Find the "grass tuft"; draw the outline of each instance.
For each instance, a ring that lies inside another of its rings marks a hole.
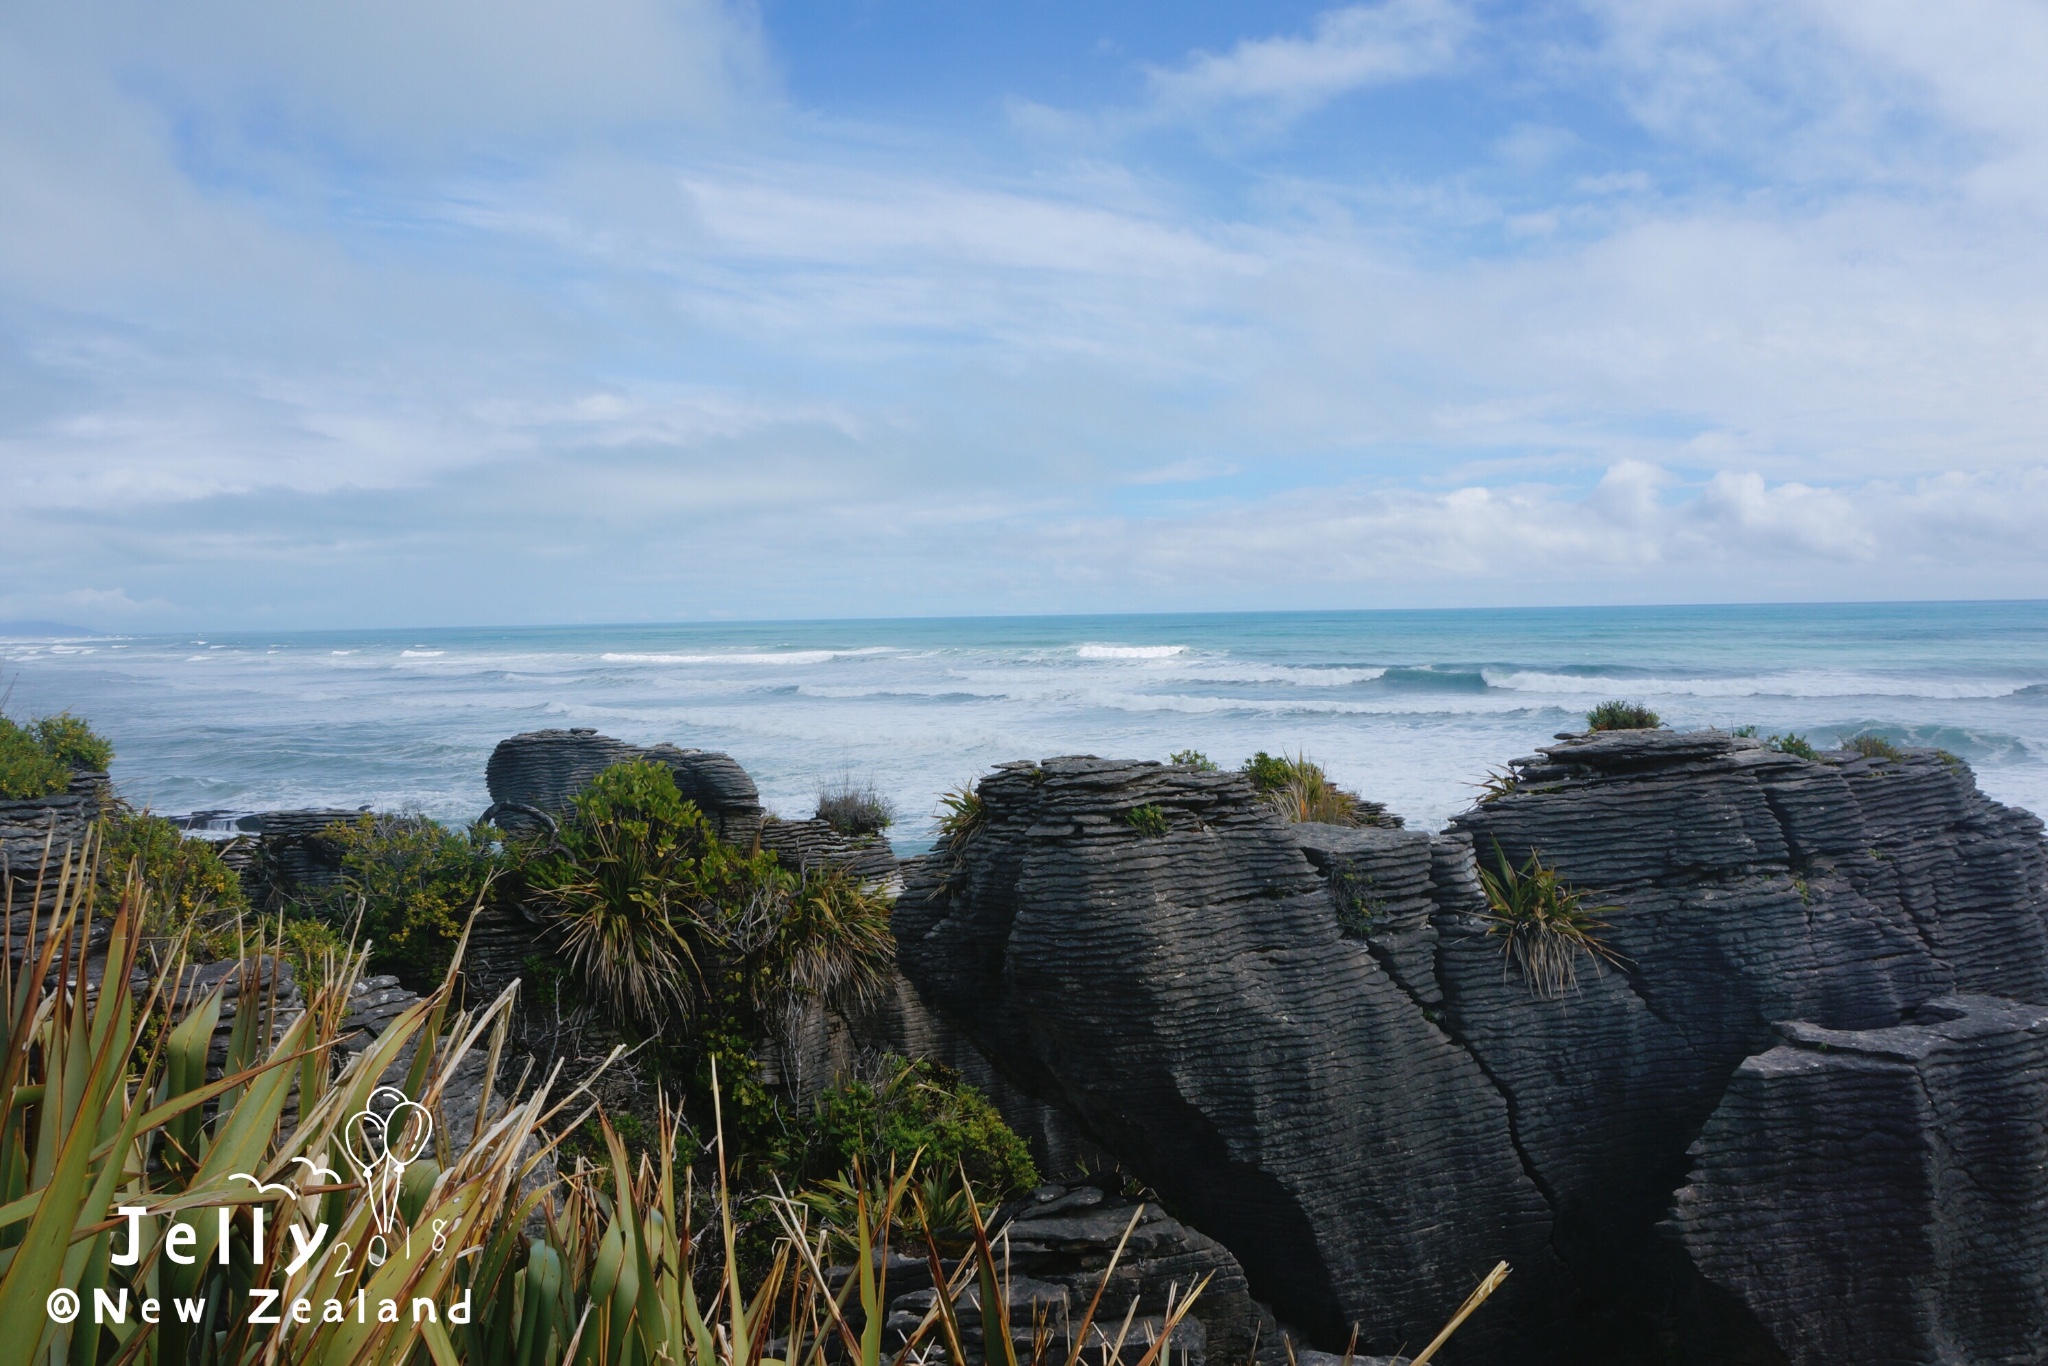
[[[986,805],[976,786],[968,785],[941,795],[939,799],[941,809],[937,825],[938,831],[955,851],[959,850],[985,826],[988,816]]]
[[[1317,823],[1344,826],[1399,825],[1399,818],[1387,814],[1384,807],[1337,786],[1320,766],[1299,753],[1293,757],[1271,755],[1261,751],[1243,764],[1241,769],[1261,796],[1290,823]]]
[[[1126,810],[1124,820],[1139,834],[1148,838],[1162,837],[1168,833],[1169,821],[1165,811],[1156,805],[1147,803]]]
[[[1770,747],[1776,751],[1811,761],[1819,761],[1819,752],[1803,737],[1795,733],[1788,733],[1784,735],[1772,735],[1769,741]]]
[[[1904,759],[1904,754],[1895,744],[1879,735],[1865,733],[1846,740],[1844,747],[1867,759],[1881,759],[1896,762]]]
[[[896,817],[894,805],[881,793],[872,781],[857,781],[850,777],[843,777],[835,783],[820,789],[815,816],[840,834],[858,837],[879,834],[894,824]]]
[[[1517,968],[1532,994],[1542,999],[1559,999],[1578,988],[1577,963],[1582,955],[1590,959],[1598,973],[1604,962],[1619,965],[1625,960],[1602,943],[1599,933],[1608,927],[1596,916],[1619,907],[1584,905],[1585,892],[1568,886],[1554,869],[1544,865],[1535,850],[1518,870],[1496,842],[1497,872],[1480,868],[1480,876],[1489,907],[1489,933],[1503,937],[1504,974],[1509,964]]]
[[[1636,730],[1661,728],[1662,722],[1658,714],[1643,704],[1611,699],[1598,705],[1586,714],[1588,729],[1594,731]]]

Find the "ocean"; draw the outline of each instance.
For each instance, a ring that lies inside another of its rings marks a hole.
[[[900,849],[928,844],[937,797],[1004,761],[1076,753],[1158,759],[1191,747],[1230,767],[1257,751],[1304,753],[1342,783],[1431,829],[1467,806],[1487,772],[1582,723],[1585,709],[1609,697],[1647,702],[1674,728],[1757,725],[1764,734],[1798,732],[1820,747],[1864,730],[1962,755],[1994,798],[2048,811],[2048,602],[1085,616],[162,635],[0,640],[0,687],[15,718],[68,709],[88,718],[116,744],[113,774],[124,796],[161,813],[365,805],[467,822],[486,806],[485,761],[499,738],[543,727],[589,726],[625,739],[728,751],[753,774],[768,808],[788,818],[811,815],[820,786],[846,777],[872,782],[897,806]]]

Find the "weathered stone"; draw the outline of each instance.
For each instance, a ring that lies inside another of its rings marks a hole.
[[[1829,1366],[1840,1362],[2037,1363],[2048,1359],[2048,1008],[1968,995],[1929,1001],[1905,1025],[1854,1032],[1788,1024],[1783,1044],[1744,1061],[1693,1149],[1695,1171],[1676,1197],[1672,1227],[1704,1277],[1732,1293],[1766,1327],[1792,1366]]]
[[[1508,1288],[1453,1341],[1452,1355],[1476,1359],[1771,1361],[1790,1350],[1738,1276],[1683,1253],[1658,1232],[1699,1137],[1745,1059],[1772,1048],[1785,1019],[1836,1032],[1886,1031],[1934,998],[1961,991],[2048,1003],[2048,860],[2037,819],[1982,798],[1964,765],[1928,750],[1893,761],[1839,753],[1808,762],[1726,734],[1640,731],[1570,737],[1513,766],[1515,789],[1462,815],[1441,835],[1274,824],[1234,777],[1078,759],[1006,766],[981,785],[989,822],[912,865],[896,917],[902,963],[924,999],[970,1036],[1014,1085],[1054,1105],[1239,1255],[1256,1289],[1325,1348],[1341,1347],[1345,1322],[1363,1322],[1366,1351],[1424,1342],[1496,1255],[1517,1265]],[[1615,964],[1582,954],[1575,987],[1550,1000],[1507,959],[1478,874],[1534,855],[1583,892]],[[1949,1296],[2004,1295],[2031,1333],[2048,1315],[1965,1238],[1937,1277]],[[1838,1324],[1851,1311],[1824,1278],[1803,1277],[1796,1239],[1773,1286],[1785,1314]],[[1142,803],[1167,812],[1167,834],[1149,840],[1124,817]],[[1770,1277],[1774,1249],[1752,1243],[1745,1266]],[[1988,1080],[1984,1093],[2023,1095],[2029,1082]],[[1732,1180],[1717,1187],[1728,1209],[1742,1198]]]
[[[927,1001],[956,1021],[1013,1080],[1072,1114],[1085,1132],[1238,1256],[1259,1295],[1316,1337],[1340,1346],[1356,1321],[1368,1351],[1426,1340],[1493,1262],[1505,1256],[1524,1268],[1508,1299],[1555,1290],[1547,1208],[1515,1153],[1505,1099],[1474,1062],[1337,922],[1330,892],[1286,828],[1240,775],[1074,758],[1005,766],[980,785],[987,823],[915,867],[895,911],[900,961]],[[1166,813],[1166,833],[1148,837],[1126,819],[1141,804]],[[1481,1321],[1468,1342],[1493,1336]]]
[[[750,847],[758,835],[762,816],[757,789],[743,769],[727,755],[663,744],[645,748],[602,735],[588,728],[527,732],[499,742],[487,764],[486,780],[493,803],[528,807],[558,816],[569,810],[572,800],[604,769],[618,763],[644,759],[666,763],[674,773],[679,792],[703,811],[723,839]],[[517,810],[498,814],[499,823],[518,829],[536,823]]]

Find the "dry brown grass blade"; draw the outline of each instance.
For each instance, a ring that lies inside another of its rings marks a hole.
[[[1447,1324],[1419,1355],[1412,1359],[1408,1366],[1424,1366],[1458,1329],[1506,1279],[1511,1270],[1509,1263],[1501,1260],[1472,1292]]]

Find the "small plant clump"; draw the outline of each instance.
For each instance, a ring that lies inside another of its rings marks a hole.
[[[1477,800],[1481,804],[1487,804],[1520,791],[1520,776],[1512,770],[1504,771],[1490,771],[1476,786],[1481,790]]]
[[[238,874],[221,861],[216,846],[209,840],[187,838],[183,830],[167,819],[118,807],[102,821],[98,870],[98,893],[102,907],[115,906],[131,880],[138,880],[152,889],[150,915],[145,932],[168,938],[197,923],[228,919],[248,913],[249,902]]]
[[[987,823],[987,806],[975,785],[970,784],[941,795],[939,799],[941,809],[937,825],[938,831],[957,852]]]
[[[1895,762],[1902,761],[1905,756],[1898,746],[1882,736],[1866,733],[1848,739],[1844,747],[1867,759],[1881,759]]]
[[[1776,751],[1811,761],[1819,761],[1819,752],[1803,737],[1795,733],[1789,733],[1782,735],[1772,735],[1769,740],[1770,747]]]
[[[1025,1140],[1006,1124],[994,1106],[955,1072],[935,1062],[885,1054],[871,1076],[841,1080],[815,1102],[804,1155],[792,1165],[794,1175],[837,1176],[859,1166],[872,1173],[909,1170],[914,1157],[926,1171],[950,1176],[962,1170],[982,1203],[999,1202],[1038,1184],[1039,1177]]]
[[[1218,772],[1218,765],[1201,751],[1192,748],[1172,753],[1169,757],[1169,763],[1176,766],[1185,767],[1198,772]]]
[[[0,799],[29,800],[60,792],[69,784],[74,771],[101,772],[113,761],[113,747],[83,720],[65,712],[35,720],[25,726],[0,715]]]
[[[1600,704],[1585,714],[1589,731],[1637,730],[1658,729],[1663,725],[1658,713],[1644,705],[1620,700],[1610,700]]]
[[[1480,876],[1489,907],[1490,933],[1503,937],[1504,974],[1510,964],[1517,968],[1533,995],[1543,999],[1559,999],[1578,988],[1577,961],[1582,954],[1593,962],[1597,973],[1604,962],[1619,965],[1624,961],[1598,937],[1608,926],[1595,917],[1619,907],[1584,905],[1585,892],[1568,886],[1554,868],[1545,866],[1534,849],[1520,869],[1514,867],[1496,843],[1497,872],[1481,867]]]
[[[896,814],[894,806],[871,781],[859,781],[846,777],[820,790],[815,816],[840,834],[857,837],[878,835],[895,823]]]
[[[1169,820],[1165,811],[1157,805],[1146,803],[1129,809],[1125,814],[1126,823],[1143,836],[1150,838],[1164,837],[1169,831]]]
[[[443,976],[468,918],[508,869],[509,859],[492,828],[480,825],[456,832],[421,814],[369,814],[327,827],[322,836],[338,850],[342,878],[340,884],[292,907],[301,918],[316,918],[341,937],[372,945],[375,965],[417,988],[429,987]],[[314,932],[300,931],[300,939],[309,942]]]
[[[1307,759],[1305,754],[1273,756],[1261,751],[1243,763],[1242,770],[1260,795],[1290,823],[1317,823],[1344,826],[1398,824],[1398,818],[1389,818],[1380,804],[1368,802],[1331,781],[1321,766]]]

